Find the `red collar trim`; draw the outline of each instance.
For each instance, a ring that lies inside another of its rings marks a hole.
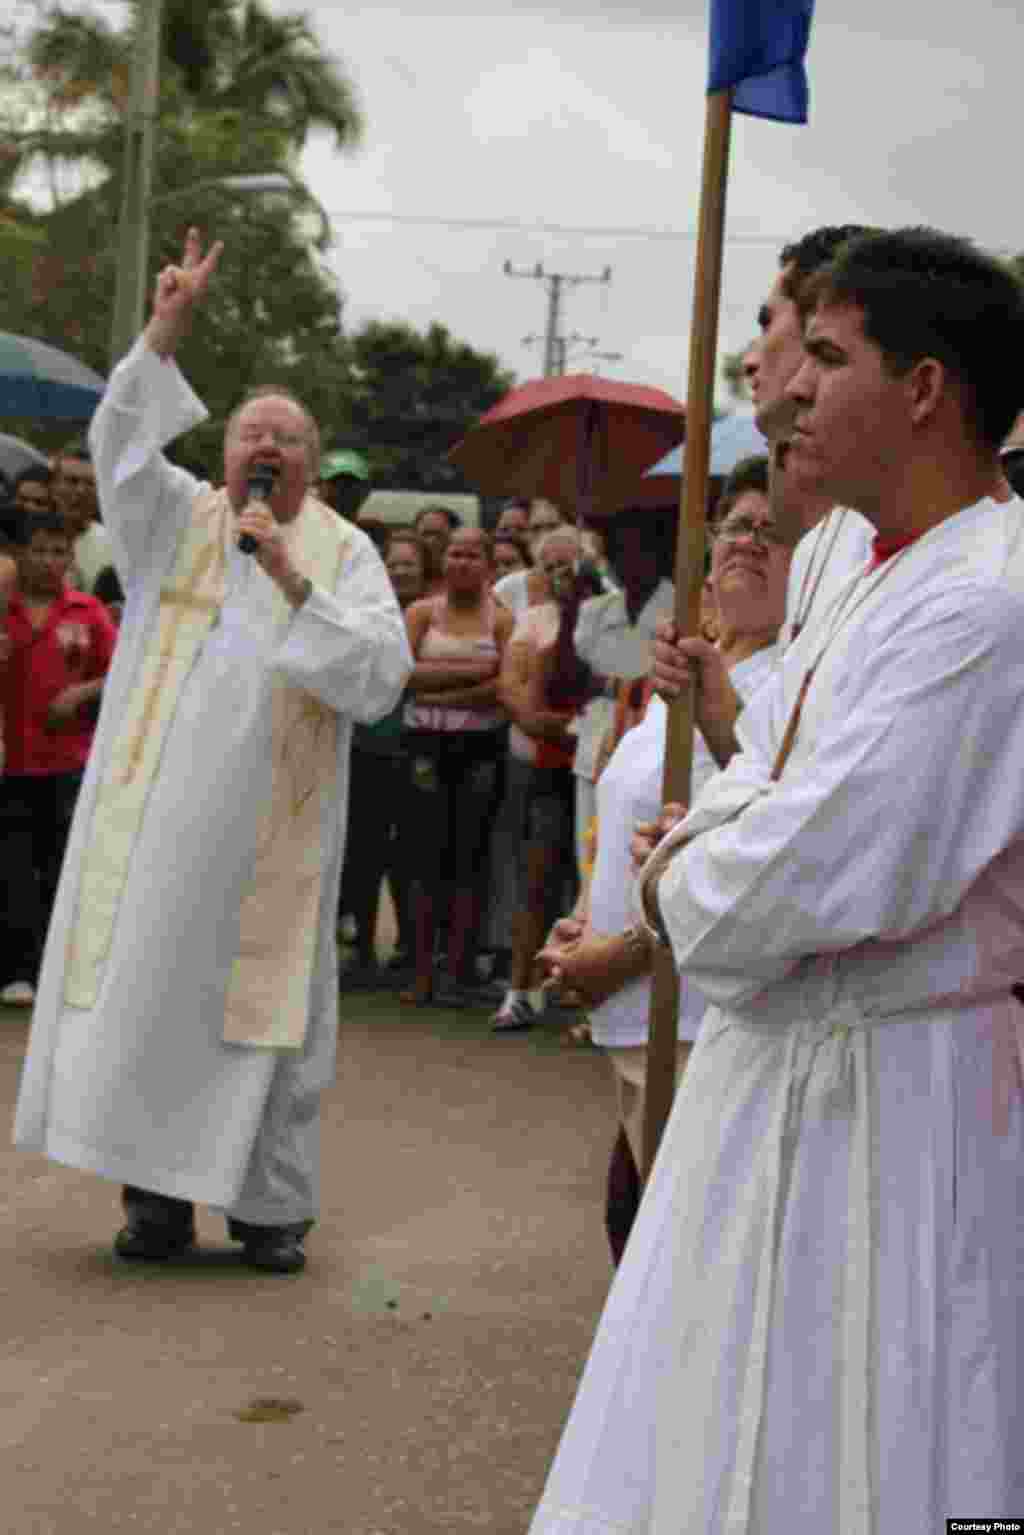
[[[879,535],[875,535],[872,544],[873,553],[870,568],[875,569],[884,563],[894,555],[913,544],[922,535],[918,534],[892,539],[884,539]]]

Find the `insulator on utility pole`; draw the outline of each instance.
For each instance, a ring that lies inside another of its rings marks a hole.
[[[584,283],[609,283],[612,275],[612,267],[606,266],[602,274],[596,275],[569,273],[548,273],[538,261],[532,270],[516,270],[507,259],[502,267],[506,276],[544,281],[548,286],[547,293],[548,301],[543,360],[543,373],[545,377],[565,372],[566,338],[561,337],[559,331],[560,312],[564,285],[577,286]]]

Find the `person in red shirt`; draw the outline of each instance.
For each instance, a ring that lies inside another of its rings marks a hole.
[[[4,721],[5,773],[0,782],[0,831],[7,894],[0,920],[0,1003],[30,1006],[76,797],[91,743],[99,698],[116,641],[116,630],[103,603],[68,586],[66,578],[73,558],[71,540],[58,513],[22,513],[15,523],[17,585],[9,600],[2,629],[7,643],[0,650],[0,704]]]

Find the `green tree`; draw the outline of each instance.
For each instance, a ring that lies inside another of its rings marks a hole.
[[[358,445],[370,459],[377,484],[407,488],[464,488],[444,453],[513,382],[493,357],[477,353],[435,324],[422,336],[408,326],[372,322],[347,341],[341,330],[341,294],[321,260],[328,228],[293,170],[299,151],[312,130],[327,130],[340,148],[356,142],[362,124],[355,93],[340,65],[326,57],[305,17],[272,14],[256,0],[165,0],[164,47],[151,221],[151,268],[178,259],[188,223],[226,241],[225,255],[196,331],[182,349],[182,366],[211,411],[211,420],[189,435],[180,455],[191,465],[216,475],[223,418],[247,386],[274,382],[293,388],[323,424],[326,440]],[[0,107],[0,265],[4,259],[3,200],[28,168],[47,177],[50,207],[43,213],[13,203],[10,239],[21,262],[0,293],[0,325],[64,346],[102,372],[106,371],[121,190],[122,116],[129,92],[131,36],[94,15],[72,13],[56,6],[7,61]],[[301,196],[242,199],[215,184],[225,176],[276,169],[289,173]],[[69,435],[66,425],[47,431],[25,432],[48,445]]]
[[[165,18],[165,43],[190,100],[202,111],[237,111],[275,121],[294,153],[303,148],[312,130],[329,130],[338,148],[352,147],[362,133],[362,118],[353,83],[319,41],[305,16],[273,14],[255,0],[240,5],[237,0],[210,0],[197,7],[192,0],[169,0]]]
[[[275,15],[253,0],[165,0],[159,132],[194,115],[225,114],[243,119],[258,139],[273,128],[281,157],[294,161],[314,129],[330,131],[338,148],[353,147],[362,133],[362,118],[354,87],[340,63],[324,51],[305,16]],[[4,71],[5,83],[17,88],[5,111],[5,142],[17,150],[22,168],[42,160],[51,167],[71,161],[101,174],[114,172],[120,158],[121,116],[128,101],[133,31],[117,31],[102,16],[67,11],[58,5],[49,9],[21,52],[9,53]],[[28,128],[18,124],[27,106],[31,120]],[[55,177],[50,179],[55,201],[61,200]]]
[[[194,346],[184,354],[196,387],[212,407],[216,421],[196,435],[197,451],[206,455],[218,426],[225,389],[235,397],[250,382],[301,380],[313,406],[342,389],[346,363],[340,337],[340,293],[319,257],[329,238],[327,220],[291,168],[312,128],[328,130],[339,145],[355,142],[362,124],[353,91],[340,66],[324,54],[304,18],[272,16],[257,3],[243,5],[237,0],[167,0],[152,212],[151,269],[178,258],[185,226],[193,222],[228,244],[206,328],[209,347]],[[53,341],[105,372],[115,277],[116,230],[121,198],[122,115],[128,94],[132,35],[114,30],[102,18],[56,8],[49,11],[4,70],[10,91],[5,134],[0,131],[0,200],[28,170],[50,187],[49,208],[42,213],[20,208],[16,225],[0,203],[0,264],[7,279],[0,294],[0,326]],[[283,169],[290,176],[297,195],[243,198],[216,185],[226,176]]]
[[[350,429],[339,437],[368,457],[375,486],[382,488],[460,491],[472,489],[444,456],[485,411],[512,387],[514,376],[502,369],[496,356],[479,352],[453,338],[444,325],[433,323],[423,335],[404,323],[371,321],[348,339],[351,373]]]

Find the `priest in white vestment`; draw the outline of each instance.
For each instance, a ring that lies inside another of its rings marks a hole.
[[[216,267],[219,246],[203,257],[193,230],[182,265],[160,273],[149,327],[112,377],[89,433],[103,510],[126,596],[120,637],[71,834],[42,970],[14,1129],[18,1145],[122,1183],[128,1220],[114,1247],[124,1257],[161,1258],[185,1251],[194,1239],[193,1202],[219,1207],[254,1267],[287,1272],[303,1267],[302,1239],[318,1212],[319,1095],[333,1077],[338,1013],[335,918],[342,861],[352,721],[372,722],[394,706],[412,666],[404,626],[385,568],[368,538],[309,494],[319,455],[315,423],[288,392],[262,391],[235,410],[225,433],[225,490],[215,492],[166,460],[161,448],[207,415],[173,362],[173,352]],[[269,501],[248,501],[247,481],[256,462],[274,473]]]
[[[1017,1518],[1024,1507],[1024,1373],[1024,1015],[1010,992],[1024,965],[1024,504],[992,499],[997,450],[1017,407],[1017,361],[1024,351],[1024,295],[1010,276],[965,243],[918,229],[857,240],[826,274],[807,331],[808,360],[789,386],[798,409],[793,466],[877,527],[874,561],[849,581],[820,623],[808,625],[737,722],[740,749],[650,858],[639,882],[643,913],[711,1001],[531,1532],[538,1535],[924,1535],[951,1520]]]

